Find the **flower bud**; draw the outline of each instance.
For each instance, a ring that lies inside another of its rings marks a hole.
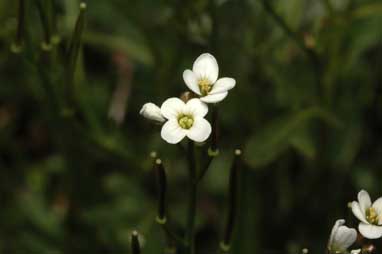
[[[349,228],[346,226],[344,226],[345,222],[345,220],[341,219],[339,221],[338,219],[332,229],[328,244],[328,247],[329,253],[347,253],[347,249],[356,241],[357,234],[357,231],[353,228]]]
[[[191,99],[193,98],[193,96],[191,92],[187,91],[185,92],[183,92],[180,97],[181,100],[186,103]]]
[[[140,111],[140,114],[146,118],[161,123],[165,121],[165,119],[161,113],[161,111],[159,107],[152,103],[145,103]]]

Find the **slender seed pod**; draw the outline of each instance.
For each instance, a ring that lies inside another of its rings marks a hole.
[[[139,241],[139,235],[137,231],[133,231],[131,237],[131,253],[134,254],[139,254],[141,253],[141,249]]]
[[[228,252],[230,249],[231,242],[234,228],[237,211],[237,195],[239,175],[239,166],[241,154],[241,150],[236,149],[234,153],[234,157],[230,172],[229,185],[229,189],[228,212],[227,217],[223,239],[220,244],[220,247],[223,252]]]
[[[166,222],[166,198],[167,184],[166,173],[162,162],[159,158],[155,160],[155,166],[157,174],[158,184],[158,210],[157,219],[156,219],[159,224],[165,224]]]
[[[42,0],[35,0],[36,4],[40,18],[42,27],[43,29],[44,39],[41,45],[41,48],[45,51],[50,51],[52,47],[51,42],[51,36],[52,38],[51,31],[51,26],[49,17],[48,10],[47,6],[42,3]]]
[[[81,45],[82,35],[85,24],[85,12],[87,7],[85,3],[82,2],[80,5],[80,12],[77,19],[71,40],[68,51],[67,60],[67,68],[69,77],[69,81],[72,82],[73,80],[75,69],[76,63],[78,58],[79,52]]]

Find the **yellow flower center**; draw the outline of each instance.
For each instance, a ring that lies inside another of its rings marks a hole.
[[[184,129],[189,129],[193,126],[194,120],[192,116],[188,115],[180,115],[178,118],[178,122],[180,127]]]
[[[371,224],[378,225],[379,220],[378,215],[378,214],[375,209],[376,208],[371,207],[366,210],[366,220]]]
[[[198,80],[198,84],[201,94],[204,96],[208,95],[208,94],[211,90],[212,89],[212,85],[210,81],[209,80],[205,78],[202,78]]]

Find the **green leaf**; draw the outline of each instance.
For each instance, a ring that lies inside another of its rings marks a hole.
[[[90,32],[88,31],[84,33],[83,40],[85,44],[89,44],[97,47],[100,49],[104,48],[113,52],[118,51],[125,53],[135,61],[139,62],[146,65],[153,65],[153,57],[148,47],[142,42],[138,42],[138,41],[121,36],[116,36],[104,34],[96,32]]]
[[[307,127],[302,127],[304,128],[299,129],[292,135],[290,139],[290,143],[292,146],[294,148],[302,155],[307,158],[311,159],[315,158],[316,154],[317,154],[317,150],[315,146],[314,141]]]
[[[282,117],[273,121],[263,128],[263,130],[251,137],[246,145],[244,152],[244,158],[249,165],[255,168],[264,166],[272,162],[290,146],[292,141],[296,147],[296,131],[306,126],[311,121],[315,119],[320,119],[329,124],[335,126],[340,126],[339,121],[333,116],[331,114],[316,107],[313,107],[299,112],[290,116]],[[305,153],[312,154],[313,147],[305,148]],[[302,146],[301,141],[298,146]]]

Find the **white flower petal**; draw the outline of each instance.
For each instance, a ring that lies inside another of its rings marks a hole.
[[[161,113],[161,111],[159,107],[153,103],[145,103],[142,107],[139,113],[145,117],[145,118],[159,122],[164,122],[165,120],[165,119]]]
[[[358,228],[360,233],[366,238],[371,239],[377,239],[381,237],[382,237],[382,226],[373,225],[362,223],[360,223]]]
[[[164,117],[168,119],[172,119],[177,118],[178,114],[184,110],[185,104],[183,101],[178,98],[173,97],[168,99],[162,104],[161,108],[161,112]]]
[[[198,98],[194,98],[194,99],[189,100],[186,104],[184,111],[185,114],[190,114],[194,117],[199,117],[203,118],[208,112],[208,106],[199,99]]]
[[[362,212],[358,202],[354,201],[352,203],[352,211],[355,216],[361,221],[365,223],[368,223],[365,217],[365,213]]]
[[[204,141],[210,136],[211,132],[211,126],[209,122],[206,119],[202,118],[194,118],[194,122],[192,127],[187,131],[187,137],[194,141],[198,142],[202,142]]]
[[[331,245],[333,245],[334,238],[339,227],[345,224],[345,220],[344,219],[340,219],[336,221],[332,229],[329,240],[328,245],[329,249]]]
[[[193,65],[193,71],[196,75],[198,79],[201,78],[207,78],[211,83],[215,83],[218,77],[219,67],[218,69],[218,64],[215,58],[215,57],[208,53],[203,53],[205,54],[200,55],[195,61]]]
[[[236,82],[235,79],[231,78],[224,77],[226,78],[221,78],[218,80],[216,82],[213,86],[212,90],[208,93],[210,94],[213,94],[225,92],[235,87]]]
[[[193,91],[195,93],[199,95],[201,95],[199,86],[198,85],[198,80],[196,75],[190,70],[185,70],[183,73],[183,79],[189,89]]]
[[[204,97],[201,97],[200,100],[206,103],[217,103],[223,100],[228,94],[228,92],[222,92],[224,93],[220,93],[208,95]]]
[[[360,254],[361,253],[361,249],[354,249],[356,250],[351,250],[351,252],[349,253],[354,254]]]
[[[161,137],[167,142],[171,144],[175,144],[181,141],[186,135],[186,131],[179,126],[177,120],[175,119],[173,119],[168,121],[162,126],[161,133]]]
[[[346,226],[340,226],[337,231],[334,238],[334,242],[338,249],[342,250],[346,250],[356,241],[357,235],[357,231],[353,228],[349,228]]]
[[[379,221],[378,224],[381,225],[382,225],[382,197],[378,198],[373,204],[372,207],[375,208],[376,212],[377,213],[379,217]]]
[[[363,214],[365,214],[367,209],[371,207],[371,200],[369,195],[367,191],[363,190],[361,190],[358,194],[358,199],[359,205]]]

